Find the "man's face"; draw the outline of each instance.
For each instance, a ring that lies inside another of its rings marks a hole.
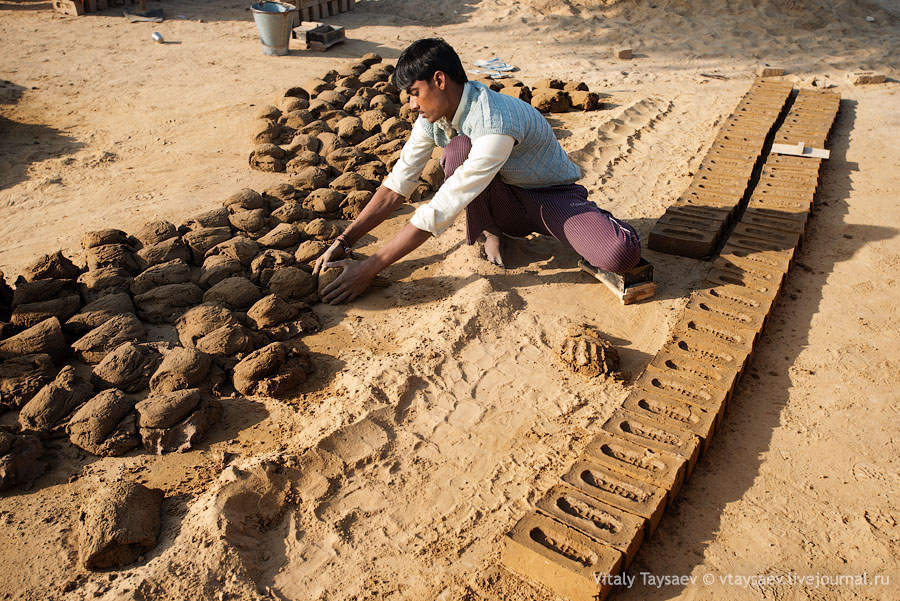
[[[437,71],[431,80],[418,80],[409,86],[408,91],[410,95],[410,105],[412,109],[417,111],[430,122],[433,123],[444,116],[453,117],[448,114],[452,101],[447,90],[447,77],[443,72]]]

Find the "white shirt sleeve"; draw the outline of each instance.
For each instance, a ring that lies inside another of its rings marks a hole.
[[[383,182],[384,186],[407,199],[417,186],[419,177],[431,155],[435,146],[434,142],[425,131],[424,124],[421,117],[415,122],[409,138],[402,148],[399,159]]]
[[[468,157],[443,184],[433,198],[427,203],[418,207],[411,219],[410,223],[419,229],[428,231],[437,236],[449,227],[459,213],[487,187],[509,158],[516,140],[511,136],[500,134],[488,134],[477,138],[473,143]]]

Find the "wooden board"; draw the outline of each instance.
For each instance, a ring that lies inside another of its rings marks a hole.
[[[828,159],[830,156],[830,151],[826,149],[818,149],[807,146],[802,142],[795,144],[773,144],[771,150],[771,154],[778,154],[805,157]]]

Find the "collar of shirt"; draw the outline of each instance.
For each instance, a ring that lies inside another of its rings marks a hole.
[[[461,119],[469,103],[469,94],[471,86],[471,82],[465,82],[461,98],[452,120],[448,121],[446,117],[443,117],[436,122],[444,131],[449,139],[453,137],[459,130]]]

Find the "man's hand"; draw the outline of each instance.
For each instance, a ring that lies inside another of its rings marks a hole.
[[[377,273],[377,269],[373,269],[370,259],[360,261],[348,259],[324,263],[324,267],[343,267],[342,273],[323,290],[322,301],[331,304],[338,304],[351,301],[367,289]]]
[[[314,265],[313,274],[318,274],[323,267],[329,262],[339,260],[344,258],[346,253],[343,246],[336,240],[324,253],[317,258]]]
[[[430,232],[419,229],[411,224],[407,224],[392,240],[365,260],[358,261],[347,259],[327,262],[324,260],[331,248],[317,260],[316,267],[317,272],[322,267],[344,267],[343,272],[330,284],[323,289],[322,302],[336,304],[354,299],[368,288],[375,276],[383,269],[419,246],[432,236]]]

